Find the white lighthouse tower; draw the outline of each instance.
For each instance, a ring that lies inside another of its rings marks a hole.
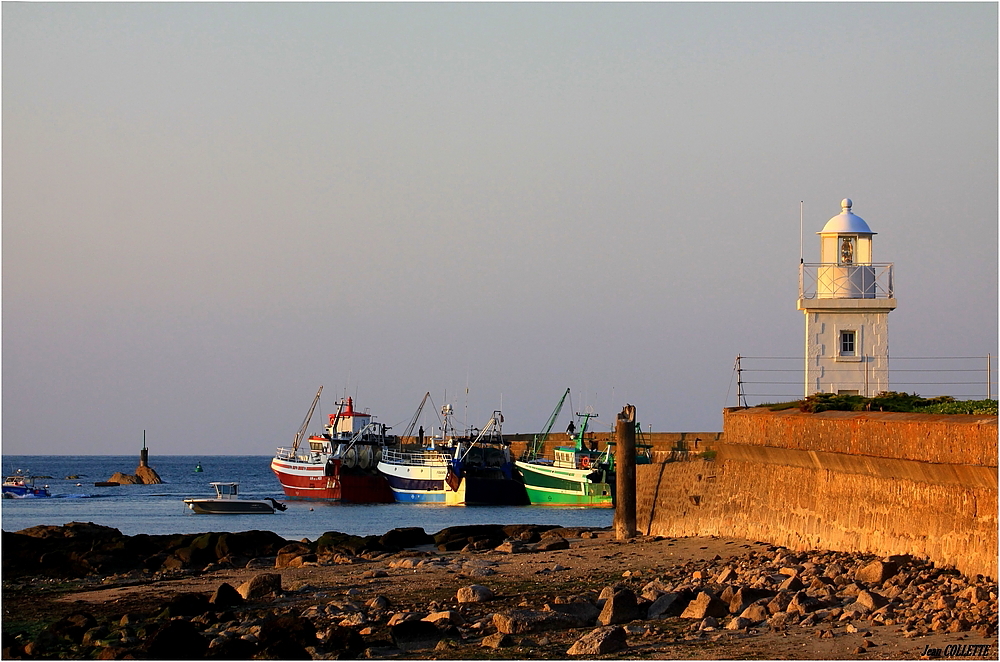
[[[798,309],[805,313],[805,396],[820,392],[870,396],[889,389],[888,368],[889,343],[887,317],[896,306],[893,289],[893,264],[872,262],[872,231],[866,222],[852,212],[852,200],[843,199],[841,213],[831,218],[820,232],[820,264],[800,264]]]

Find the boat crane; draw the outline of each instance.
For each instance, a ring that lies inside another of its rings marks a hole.
[[[529,461],[538,457],[539,453],[547,440],[550,432],[570,392],[570,388],[567,388],[548,420],[546,426],[542,432],[534,436],[530,450],[526,450],[521,461]]]
[[[302,424],[295,435],[292,447],[292,453],[296,452],[299,446],[301,441],[305,434],[315,409],[320,399],[323,388],[322,384],[318,390],[314,399]]]

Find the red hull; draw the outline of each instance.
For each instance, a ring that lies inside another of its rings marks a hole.
[[[354,473],[340,473],[339,461],[334,468],[334,475],[326,476],[322,466],[297,464],[274,459],[271,466],[287,497],[295,499],[334,501],[356,503],[391,503],[395,500],[386,478],[380,474]]]

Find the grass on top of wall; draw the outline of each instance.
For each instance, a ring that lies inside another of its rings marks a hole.
[[[910,394],[903,392],[887,391],[870,398],[854,395],[818,393],[809,396],[805,399],[780,403],[766,403],[758,406],[777,411],[797,408],[802,411],[814,413],[831,410],[836,411],[872,411],[941,414],[955,414],[998,415],[998,405],[996,399],[972,400],[957,400],[950,396],[940,396],[932,398],[924,398],[916,394]]]

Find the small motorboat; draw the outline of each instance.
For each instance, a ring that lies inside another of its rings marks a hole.
[[[271,498],[257,500],[243,499],[238,498],[239,482],[210,482],[216,493],[216,498],[192,498],[183,500],[193,512],[199,514],[272,514],[277,510],[284,511],[288,507]]]
[[[17,470],[14,475],[9,476],[5,478],[2,484],[2,498],[25,498],[48,497],[52,496],[46,486],[40,487],[35,485],[35,478],[26,474],[21,470]]]

